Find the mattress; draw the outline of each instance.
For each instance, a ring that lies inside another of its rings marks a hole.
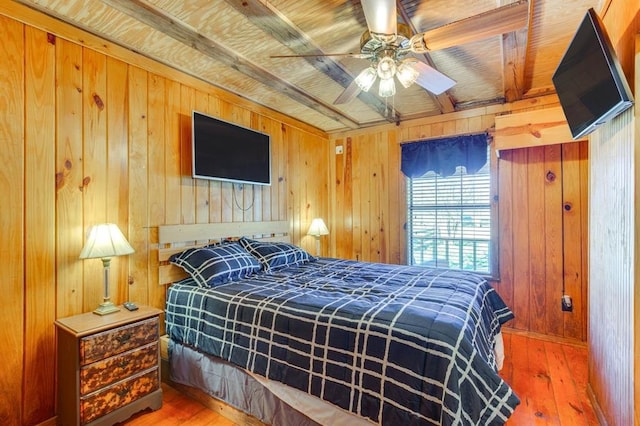
[[[175,283],[168,290],[166,318],[167,332],[172,341],[231,363],[254,374],[310,394],[345,411],[377,424],[503,424],[519,403],[518,398],[497,373],[498,365],[494,351],[501,324],[514,316],[491,286],[481,276],[458,271],[321,258],[316,261],[209,288],[198,287],[189,282]]]

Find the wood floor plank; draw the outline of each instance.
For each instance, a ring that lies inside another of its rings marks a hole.
[[[578,426],[587,424],[580,394],[577,389],[562,346],[545,341],[544,346],[546,351],[549,373],[561,424],[564,425],[574,425]]]
[[[528,339],[529,346],[528,357],[528,361],[532,375],[531,379],[533,384],[532,388],[534,392],[532,396],[536,412],[537,417],[544,420],[544,424],[560,425],[560,421],[556,404],[554,391],[552,385],[549,371],[545,346],[545,342],[537,339]]]
[[[587,347],[575,343],[536,338],[527,335],[507,332],[505,336],[505,351],[506,355],[505,368],[499,373],[511,386],[522,401],[506,424],[510,426],[531,425],[559,425],[564,426],[581,425],[594,426],[599,424],[587,393]]]
[[[187,424],[201,426],[207,425],[216,426],[231,426],[235,424],[196,401],[179,392],[170,386],[163,384],[163,406],[160,410],[153,412],[145,411],[141,412],[122,424],[129,426],[165,426],[182,425]]]
[[[507,360],[513,364],[513,371],[511,381],[507,380],[520,400],[521,402],[507,423],[507,424],[512,425],[536,424],[530,423],[536,419],[536,415],[533,398],[534,393],[532,386],[531,378],[532,374],[528,362],[528,338],[524,336],[513,334],[511,337],[511,352],[506,353]]]
[[[567,345],[563,345],[562,348],[568,363],[571,369],[571,375],[575,385],[581,403],[585,418],[586,424],[590,426],[599,424],[595,411],[589,398],[587,389],[588,383],[588,352],[586,347],[579,347]]]

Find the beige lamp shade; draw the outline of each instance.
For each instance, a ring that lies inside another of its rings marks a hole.
[[[80,259],[101,258],[108,258],[116,256],[132,254],[134,250],[128,242],[116,224],[111,223],[97,224],[90,228],[86,242],[80,254]]]
[[[88,259],[99,258],[102,260],[104,273],[104,296],[103,301],[93,312],[99,315],[105,315],[119,311],[118,307],[114,305],[110,299],[109,290],[109,273],[111,257],[133,254],[134,250],[119,229],[116,224],[111,223],[97,224],[90,228],[86,242],[80,254],[80,259]]]
[[[329,231],[326,225],[323,220],[324,219],[318,218],[314,218],[310,226],[307,234],[313,236],[318,237],[322,235],[328,235]]]

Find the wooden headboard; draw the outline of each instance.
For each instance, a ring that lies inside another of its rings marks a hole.
[[[159,242],[159,285],[168,285],[186,277],[186,273],[180,268],[171,264],[167,261],[171,255],[189,248],[202,246],[226,240],[234,240],[243,236],[254,239],[266,241],[279,241],[290,242],[289,221],[263,221],[261,222],[238,222],[195,224],[163,225],[159,226],[158,238]]]

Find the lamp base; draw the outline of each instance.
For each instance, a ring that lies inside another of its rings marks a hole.
[[[94,310],[93,313],[99,315],[105,315],[113,313],[120,311],[120,309],[110,301],[106,301],[99,305],[99,307]]]

